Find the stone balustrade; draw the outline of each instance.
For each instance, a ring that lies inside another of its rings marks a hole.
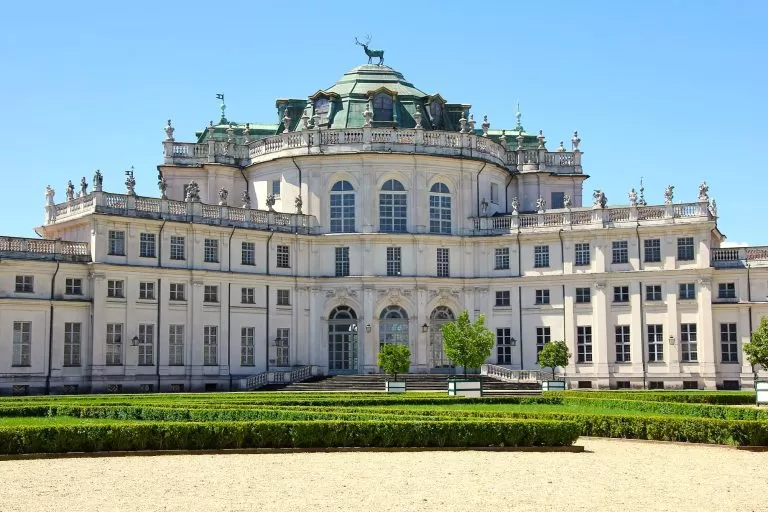
[[[218,163],[245,166],[280,158],[313,154],[340,154],[373,151],[402,152],[443,156],[462,156],[479,159],[515,170],[523,171],[544,170],[561,174],[582,173],[581,152],[550,152],[545,149],[510,150],[489,138],[466,133],[404,129],[363,127],[325,130],[307,130],[276,135],[250,142],[248,146],[213,140],[202,143],[184,143],[173,141],[164,141],[164,165],[201,165],[205,163]]]
[[[99,213],[116,215],[197,223],[307,234],[312,232],[316,226],[314,216],[283,213],[272,211],[248,209],[231,206],[206,204],[199,202],[184,202],[165,199],[109,193],[97,191],[64,203],[45,207],[48,213],[46,225],[67,221],[90,214]]]
[[[706,202],[695,202],[670,205],[652,206],[630,206],[586,209],[588,208],[551,210],[538,213],[515,214],[472,218],[476,235],[491,235],[522,231],[546,230],[548,228],[561,229],[566,227],[570,229],[593,229],[597,227],[614,227],[623,223],[635,224],[639,222],[643,224],[685,222],[700,220],[715,220]]]
[[[0,257],[8,257],[28,259],[36,259],[60,261],[85,262],[91,261],[91,254],[89,244],[84,242],[75,242],[59,240],[7,237],[0,237]]]
[[[768,246],[756,246],[752,247],[715,248],[711,250],[710,256],[711,266],[718,268],[754,266],[768,266]]]

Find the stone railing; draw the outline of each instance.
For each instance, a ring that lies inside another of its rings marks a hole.
[[[711,266],[716,267],[733,267],[756,266],[768,266],[768,246],[757,246],[753,247],[715,248],[711,250],[710,255]]]
[[[512,370],[501,366],[490,364],[483,364],[481,367],[481,375],[489,377],[506,382],[523,383],[538,383],[546,380],[559,380],[563,378],[556,375],[553,379],[552,372],[543,370]]]
[[[268,376],[267,372],[263,372],[258,374],[252,375],[248,377],[239,379],[237,389],[241,391],[248,391],[260,388],[268,384]]]
[[[339,154],[372,151],[404,152],[444,156],[463,156],[479,159],[515,170],[544,170],[564,174],[581,173],[581,152],[550,152],[545,149],[510,150],[488,138],[467,133],[405,129],[363,127],[355,128],[323,130],[315,129],[276,135],[253,141],[248,146],[212,140],[204,143],[184,143],[172,141],[164,141],[164,164],[169,165],[200,165],[206,163],[220,163],[244,166],[279,158],[312,154]]]
[[[93,213],[102,213],[132,217],[175,220],[207,224],[296,233],[311,233],[316,223],[313,216],[283,213],[272,211],[247,209],[231,206],[204,204],[200,202],[182,202],[156,198],[99,192],[93,192],[87,195],[62,204],[47,206],[47,225],[65,221]]]
[[[671,205],[638,207],[632,206],[585,209],[564,209],[544,211],[544,213],[500,215],[489,217],[473,217],[474,235],[499,234],[528,230],[539,230],[543,228],[570,229],[579,229],[579,225],[591,230],[597,227],[615,227],[624,223],[633,224],[639,223],[644,224],[686,222],[696,219],[714,220],[706,202],[696,202]]]
[[[87,262],[91,260],[91,256],[89,244],[84,242],[74,242],[59,240],[6,237],[0,237],[0,257],[10,257],[28,259],[37,259],[61,261]]]

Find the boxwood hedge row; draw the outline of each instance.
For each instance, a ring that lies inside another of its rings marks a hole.
[[[381,421],[377,422],[345,421],[243,422],[151,422],[119,423],[108,425],[0,427],[0,454],[85,452],[104,451],[232,449],[253,448],[320,448],[343,447],[475,447],[498,446],[570,446],[579,436],[580,427],[575,423],[538,420],[506,420],[502,421]]]
[[[727,405],[746,405],[755,404],[755,394],[751,392],[718,392],[696,391],[687,392],[669,391],[657,392],[651,391],[557,391],[555,392],[544,392],[545,396],[567,398],[598,398],[605,399],[651,401]]]

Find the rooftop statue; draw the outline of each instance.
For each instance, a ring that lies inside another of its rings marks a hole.
[[[607,204],[607,198],[604,192],[596,188],[593,193],[593,208],[605,208]]]
[[[220,189],[218,193],[219,201],[219,205],[223,206],[227,205],[228,194],[228,190],[222,187]]]
[[[200,190],[199,186],[196,181],[192,181],[187,185],[187,189],[185,199],[186,202],[199,202],[200,200],[199,194]]]
[[[665,188],[664,195],[664,203],[665,205],[669,205],[673,203],[673,195],[674,187],[673,185],[669,185]]]
[[[364,43],[359,42],[357,38],[355,38],[355,44],[362,46],[365,52],[368,57],[368,64],[372,64],[372,58],[376,57],[379,58],[379,62],[376,64],[380,66],[383,65],[384,59],[384,50],[371,50],[367,47],[371,40],[371,36],[368,34]]]
[[[69,180],[67,184],[66,191],[66,196],[68,201],[72,201],[74,200],[75,192],[75,188],[71,180]]]
[[[103,181],[103,176],[101,172],[97,169],[95,172],[93,179],[93,190],[96,192],[100,192],[102,191]]]
[[[80,188],[80,193],[79,191],[80,196],[86,196],[87,192],[88,184],[85,177],[81,177]]]
[[[250,208],[250,203],[251,199],[247,190],[246,190],[242,192],[241,198],[242,208]]]
[[[546,207],[546,202],[542,197],[538,197],[536,201],[536,208],[538,213],[543,213]]]
[[[564,194],[563,206],[567,209],[571,209],[572,205],[572,203],[571,198],[569,194]]]
[[[47,185],[45,191],[46,204],[49,205],[55,205],[54,200],[55,192],[53,188],[49,185]]]
[[[634,207],[638,205],[638,197],[636,192],[634,188],[632,188],[629,192],[628,197],[629,195],[629,200],[630,206]]]
[[[708,201],[709,199],[708,193],[709,189],[708,184],[707,186],[706,180],[699,185],[699,201],[703,202],[704,201]]]

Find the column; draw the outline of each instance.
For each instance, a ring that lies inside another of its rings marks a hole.
[[[699,367],[705,389],[715,389],[716,385],[716,372],[717,336],[715,332],[712,315],[712,284],[710,279],[699,279],[697,284],[698,288],[697,292],[698,324],[698,347]]]

